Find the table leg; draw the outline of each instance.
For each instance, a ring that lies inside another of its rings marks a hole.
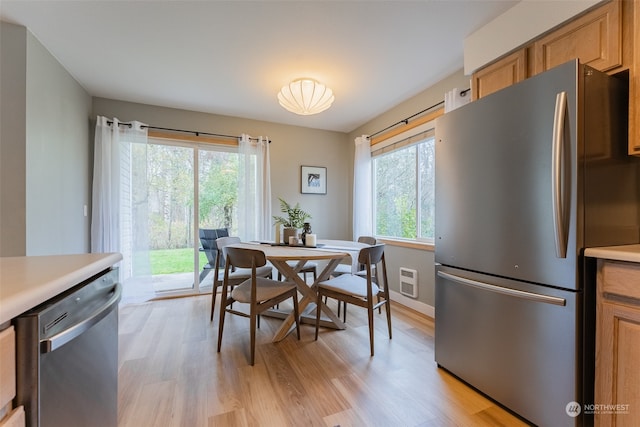
[[[316,302],[317,295],[315,290],[318,282],[326,280],[335,269],[340,262],[340,259],[331,259],[312,286],[310,286],[300,278],[297,272],[304,264],[300,265],[300,262],[294,269],[285,261],[271,260],[271,262],[287,279],[293,281],[296,285],[298,290],[303,296],[298,304],[300,313],[303,313],[309,304]],[[294,324],[294,314],[290,313],[284,320],[282,325],[276,333],[272,341],[277,342],[285,338],[287,334],[291,331]],[[327,316],[333,326],[338,329],[346,329],[345,325],[322,301],[320,308]],[[312,321],[315,325],[315,316]]]

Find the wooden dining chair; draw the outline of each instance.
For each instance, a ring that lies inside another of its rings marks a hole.
[[[261,313],[279,303],[291,297],[293,301],[294,315],[298,341],[300,338],[298,301],[296,285],[292,282],[284,282],[261,277],[257,273],[259,268],[266,265],[266,258],[264,253],[259,250],[230,247],[225,248],[226,256],[226,264],[224,276],[224,285],[222,289],[222,297],[220,315],[217,351],[220,352],[223,333],[225,316],[226,312],[250,318],[250,364],[254,366],[255,356],[255,341],[257,317]],[[251,269],[251,277],[233,288],[230,294],[228,294],[230,275],[232,267]],[[234,310],[230,307],[233,302],[249,304],[249,314]]]
[[[355,274],[344,274],[332,279],[318,283],[317,291],[317,306],[320,307],[321,301],[324,296],[355,305],[366,308],[368,312],[368,320],[371,356],[374,356],[374,329],[373,320],[374,310],[384,305],[387,319],[389,338],[392,339],[390,300],[384,251],[384,243],[363,248],[359,251],[358,262],[364,264],[366,273],[365,277]],[[317,341],[321,310],[316,309],[315,339]],[[374,304],[374,297],[379,298]]]
[[[240,237],[221,237],[215,240],[217,251],[214,271],[218,273],[214,277],[212,293],[210,320],[212,323],[214,315],[214,311],[218,289],[226,283],[226,286],[233,287],[240,284],[251,277],[251,270],[246,268],[238,268],[232,265],[228,280],[224,283],[224,270],[219,270],[225,267],[226,252],[225,251],[227,246],[241,242]],[[272,278],[273,267],[269,264],[264,266],[258,267],[256,273],[258,277]]]
[[[364,265],[359,264],[359,269],[355,272],[352,271],[352,266],[349,264],[339,264],[336,268],[331,274],[334,278],[344,274],[356,274],[362,276],[366,276],[366,271]],[[358,243],[366,244],[371,246],[376,244],[377,242],[376,238],[372,236],[360,236],[357,240]],[[342,304],[343,317],[343,321],[346,322],[347,306],[346,302],[340,302],[339,300],[337,313],[339,317],[341,313],[341,306]],[[327,302],[327,298],[325,296],[325,303]]]
[[[350,264],[339,264],[336,268],[332,273],[332,276],[336,277],[343,274],[353,274],[352,267]],[[371,246],[376,244],[377,242],[376,238],[372,236],[360,236],[357,240],[358,243],[366,244]],[[354,273],[364,276],[367,275],[363,265],[361,263],[358,270]]]

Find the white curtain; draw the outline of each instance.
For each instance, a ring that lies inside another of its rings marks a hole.
[[[445,93],[444,102],[444,109],[445,113],[449,112],[462,106],[470,102],[471,95],[469,91],[462,91],[457,88],[452,89],[452,90]]]
[[[91,238],[91,252],[120,252],[123,256],[123,260],[120,264],[120,279],[123,280],[134,275],[149,275],[148,248],[147,172],[146,167],[147,127],[139,122],[130,122],[124,123],[115,118],[111,120],[98,115],[96,123],[94,154],[94,169],[92,199]]]
[[[370,140],[368,136],[364,135],[355,139],[354,173],[353,190],[353,239],[356,240],[361,236],[373,236],[372,203],[372,183],[371,160]]]
[[[243,241],[260,240],[272,240],[271,197],[269,144],[267,137],[252,138],[248,135],[243,134],[239,139],[239,165],[238,188],[238,234]]]

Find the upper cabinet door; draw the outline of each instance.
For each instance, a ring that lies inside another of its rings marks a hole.
[[[582,63],[602,71],[606,71],[622,65],[622,38],[621,9],[619,0],[614,0],[609,3],[591,11],[579,18],[539,39],[534,42],[534,70],[535,74],[545,71],[574,58],[578,58]]]
[[[633,155],[640,156],[640,1],[633,2],[633,22],[632,26],[635,30],[633,31],[632,46],[635,50],[635,54],[633,58],[633,63],[630,76],[629,120],[629,154]]]
[[[473,74],[472,79],[472,99],[475,100],[481,98],[506,87],[510,86],[523,80],[527,77],[527,49],[523,48],[503,58]]]

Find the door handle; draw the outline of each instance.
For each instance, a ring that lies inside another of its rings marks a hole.
[[[553,129],[551,178],[552,186],[552,205],[553,215],[554,237],[557,258],[566,258],[567,246],[567,242],[565,224],[565,214],[566,216],[564,187],[567,183],[563,183],[565,154],[564,150],[565,142],[565,133],[567,102],[567,93],[563,91],[557,94],[556,98]]]
[[[40,342],[40,349],[42,354],[51,352],[61,347],[76,338],[99,322],[110,313],[120,300],[122,291],[122,284],[116,283],[113,289],[111,297],[101,307],[94,311],[91,315],[69,328],[51,337]]]
[[[562,306],[566,306],[566,300],[563,298],[529,292],[494,285],[486,283],[440,271],[437,272],[438,276],[450,281],[492,292],[524,299],[535,302],[545,303]]]

